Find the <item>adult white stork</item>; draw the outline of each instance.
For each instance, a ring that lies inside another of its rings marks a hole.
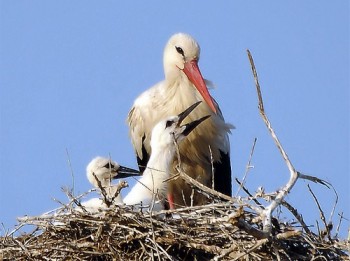
[[[87,165],[86,172],[87,177],[90,183],[96,188],[100,190],[102,189],[101,194],[105,194],[104,199],[100,198],[94,198],[80,203],[88,212],[96,212],[101,209],[109,208],[105,202],[106,199],[112,204],[124,204],[120,193],[115,197],[117,186],[112,184],[112,179],[116,179],[125,178],[132,176],[140,176],[140,172],[123,166],[122,166],[108,158],[96,157]],[[82,208],[76,208],[80,211]]]
[[[212,187],[212,181],[214,181],[214,189],[231,197],[231,179],[230,150],[228,134],[234,125],[226,123],[218,105],[209,93],[205,82],[198,67],[198,62],[200,54],[200,46],[189,34],[179,33],[171,37],[165,47],[163,61],[164,65],[165,79],[141,94],[135,101],[128,115],[127,121],[129,126],[129,133],[136,153],[140,171],[144,170],[151,154],[150,138],[152,130],[156,123],[170,115],[175,115],[197,101],[204,101],[195,112],[188,117],[187,123],[206,115],[211,115],[210,119],[206,121],[193,131],[179,147],[182,167],[186,173],[208,187]],[[171,201],[177,206],[189,205],[192,188],[181,179],[176,179],[169,184],[169,192],[172,196]],[[198,205],[206,203],[206,198],[200,194],[195,193],[193,197],[193,204]],[[174,170],[179,161],[175,159],[172,164]]]
[[[157,211],[169,207],[166,201],[168,194],[168,185],[173,162],[176,150],[176,144],[181,144],[186,136],[192,132],[199,124],[211,116],[208,115],[183,125],[180,125],[183,121],[200,102],[197,102],[181,113],[177,116],[170,116],[156,124],[152,131],[151,136],[150,145],[152,149],[152,152],[147,165],[142,176],[123,200],[126,205],[134,205],[138,208],[138,203],[145,207]]]

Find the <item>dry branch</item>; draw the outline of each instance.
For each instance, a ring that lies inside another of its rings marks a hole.
[[[290,173],[290,177],[288,182],[283,188],[278,191],[276,197],[271,202],[261,213],[263,217],[264,221],[264,225],[263,230],[268,233],[271,233],[272,225],[272,214],[275,209],[281,204],[285,197],[292,189],[296,183],[299,178],[309,180],[318,183],[322,184],[328,187],[328,183],[325,181],[313,176],[305,175],[297,171],[294,167],[282,145],[277,136],[266,114],[264,107],[259,80],[258,77],[253,58],[249,50],[247,52],[255,82],[256,89],[258,98],[258,105],[260,114],[267,128],[288,168]]]
[[[250,169],[254,166],[251,165],[252,158],[254,153],[255,147],[257,140],[257,138],[254,138],[253,144],[251,150],[249,157],[248,163],[247,163],[244,175],[242,179],[242,182],[240,182],[240,185],[237,191],[235,196],[237,197],[240,191],[244,185],[245,183],[245,181]]]

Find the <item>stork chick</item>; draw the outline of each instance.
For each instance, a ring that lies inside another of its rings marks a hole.
[[[165,208],[168,191],[168,180],[170,177],[170,173],[172,170],[172,164],[176,151],[176,144],[181,144],[187,135],[188,135],[202,122],[209,118],[209,115],[200,118],[183,125],[180,125],[188,115],[198,106],[200,102],[197,102],[183,112],[176,116],[170,116],[156,124],[152,131],[150,144],[152,149],[152,152],[150,158],[142,176],[124,199],[123,202],[128,205],[142,204],[144,206],[148,207],[152,210],[160,210]]]
[[[111,204],[123,204],[122,195],[119,193],[116,198],[115,196],[118,186],[111,183],[112,179],[116,179],[125,178],[132,176],[139,176],[140,174],[138,171],[122,166],[108,158],[96,157],[89,163],[86,169],[87,178],[92,185],[96,188],[100,190],[104,198],[93,198],[80,204],[89,212],[95,212],[100,209],[104,209],[108,208],[106,201]]]

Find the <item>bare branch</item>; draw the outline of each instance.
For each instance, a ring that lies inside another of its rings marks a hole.
[[[265,114],[262,96],[259,82],[258,77],[253,59],[251,54],[249,50],[247,50],[249,60],[250,60],[251,67],[255,82],[258,98],[259,108],[260,114],[273,139],[283,158],[289,170],[290,174],[290,178],[288,182],[278,193],[276,197],[265,210],[263,214],[264,220],[264,230],[271,232],[272,225],[271,222],[271,217],[272,213],[277,206],[281,204],[281,202],[284,198],[291,190],[295,184],[298,178],[298,174],[291,162],[287,154],[283,148],[275,132],[272,127],[270,122],[266,114]]]
[[[313,192],[309,184],[307,186],[309,190],[309,191],[312,195],[313,199],[314,199],[317,206],[319,210],[321,219],[325,227],[325,234],[324,236],[324,232],[320,231],[322,235],[320,236],[322,237],[327,236],[330,241],[332,241],[330,233],[330,224],[327,224],[326,219],[324,215],[324,213],[321,207],[317,198]]]
[[[247,195],[251,198],[252,198],[252,199],[256,204],[258,206],[262,209],[264,209],[264,206],[249,192],[247,188],[244,188],[246,187],[242,184],[241,183],[236,177],[235,179],[236,181]]]
[[[240,185],[237,191],[235,196],[237,196],[240,191],[242,188],[242,186],[244,186],[246,178],[248,174],[248,173],[253,166],[251,164],[252,157],[254,152],[257,139],[258,138],[254,138],[253,144],[251,149],[248,162],[246,166],[244,175],[241,183],[240,184]]]
[[[215,196],[222,199],[229,201],[234,202],[234,199],[224,194],[214,190],[206,186],[194,179],[188,175],[182,170],[180,166],[178,166],[177,169],[179,173],[181,178],[182,178],[188,183],[192,185],[201,191],[206,193],[209,195]]]
[[[68,164],[72,179],[72,193],[74,196],[75,186],[75,181],[73,168],[72,166],[70,157],[68,149],[66,147],[66,153],[68,161]]]
[[[304,221],[301,214],[299,214],[299,212],[294,207],[290,205],[287,201],[283,200],[282,203],[282,205],[290,211],[298,221],[301,225],[304,230],[307,234],[312,234],[308,227]]]

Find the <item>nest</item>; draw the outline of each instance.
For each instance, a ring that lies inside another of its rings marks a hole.
[[[349,244],[324,235],[318,235],[300,230],[300,222],[282,222],[273,217],[273,227],[272,232],[267,238],[261,231],[262,227],[261,218],[244,203],[221,202],[217,201],[208,205],[188,207],[179,209],[155,212],[133,210],[130,206],[114,206],[94,213],[78,210],[74,205],[79,203],[76,198],[72,198],[69,204],[63,205],[57,210],[40,216],[20,218],[18,228],[0,239],[0,260],[154,260],[349,260],[346,250]],[[33,232],[18,236],[13,236],[27,226],[34,226]]]

